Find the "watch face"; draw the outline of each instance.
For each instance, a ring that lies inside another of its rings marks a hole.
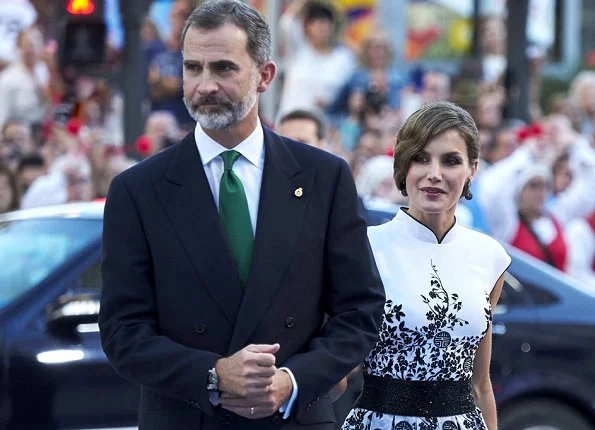
[[[208,381],[207,390],[209,390],[214,391],[218,389],[218,377],[215,368],[210,368],[208,374]]]

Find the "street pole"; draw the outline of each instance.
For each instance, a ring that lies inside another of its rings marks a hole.
[[[504,115],[506,119],[517,118],[530,122],[529,105],[530,81],[530,72],[529,63],[526,55],[527,41],[527,22],[529,7],[529,0],[507,0],[508,9],[507,30],[507,67],[505,83],[508,100]]]
[[[150,0],[121,0],[120,9],[124,31],[124,39],[122,73],[122,86],[124,98],[124,147],[129,149],[144,130],[144,117],[142,111],[143,96],[145,83],[142,77],[146,75],[143,70],[143,53],[141,47],[141,27],[143,18],[148,10]]]
[[[401,73],[405,74],[408,70],[406,58],[405,48],[407,37],[407,17],[406,13],[408,0],[377,0],[376,5],[376,15],[381,28],[387,33],[392,44],[393,54],[393,66],[397,68]]]
[[[260,95],[260,112],[263,118],[273,124],[276,119],[277,106],[280,93],[280,80],[278,78],[273,80],[273,81],[266,92]],[[278,42],[279,38],[278,33],[278,24],[281,13],[281,2],[277,0],[268,0],[266,4],[266,18],[269,24],[272,42],[272,52],[273,60],[279,60],[279,51]],[[278,66],[281,63],[277,62]]]
[[[471,55],[476,61],[481,62],[482,56],[481,31],[482,29],[480,28],[481,24],[480,14],[481,2],[480,0],[473,0],[473,29],[472,44]]]

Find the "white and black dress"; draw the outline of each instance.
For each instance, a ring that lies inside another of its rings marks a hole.
[[[431,230],[411,217],[405,210],[401,210],[392,221],[380,226],[370,228],[368,234],[373,253],[386,290],[386,304],[379,340],[364,363],[364,389],[362,395],[344,423],[343,430],[469,430],[487,429],[481,411],[472,403],[471,380],[475,353],[491,322],[490,292],[510,263],[510,257],[497,241],[479,232],[454,224],[440,243]]]

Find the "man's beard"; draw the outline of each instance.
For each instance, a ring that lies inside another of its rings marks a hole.
[[[256,89],[257,83],[255,79],[252,83],[250,91],[239,101],[235,104],[228,96],[205,96],[200,98],[195,102],[189,102],[184,96],[183,101],[191,117],[200,124],[203,129],[220,130],[228,128],[236,124],[245,118],[252,109],[256,103],[258,95]],[[215,105],[205,109],[201,112],[199,108],[204,105]]]

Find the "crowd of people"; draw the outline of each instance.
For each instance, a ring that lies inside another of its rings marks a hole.
[[[342,18],[329,3],[312,0],[294,0],[284,12],[279,23],[279,65],[282,87],[275,118],[261,118],[264,123],[277,131],[338,155],[349,163],[362,201],[369,207],[393,209],[408,202],[393,182],[393,155],[396,133],[410,114],[429,101],[450,100],[470,111],[480,132],[480,166],[470,188],[474,199],[462,201],[457,210],[458,221],[510,244],[595,286],[595,194],[589,191],[595,179],[595,71],[581,71],[571,81],[568,92],[556,95],[546,106],[539,106],[539,79],[534,79],[530,122],[507,118],[508,95],[504,87],[506,33],[501,18],[484,19],[481,36],[484,55],[479,73],[470,73],[464,66],[455,76],[439,69],[394,67],[391,39],[380,29],[373,30],[362,40],[357,53],[341,43],[337,29]],[[34,24],[21,29],[15,41],[15,58],[1,63],[0,80],[0,212],[61,203],[105,198],[111,178],[132,165],[175,143],[195,127],[182,98],[181,30],[195,3],[190,0],[173,0],[169,18],[170,32],[163,36],[149,17],[145,19],[141,33],[145,58],[146,100],[140,108],[147,115],[145,133],[133,142],[124,142],[122,92],[98,78],[66,76],[57,66],[55,41],[42,26]]]

